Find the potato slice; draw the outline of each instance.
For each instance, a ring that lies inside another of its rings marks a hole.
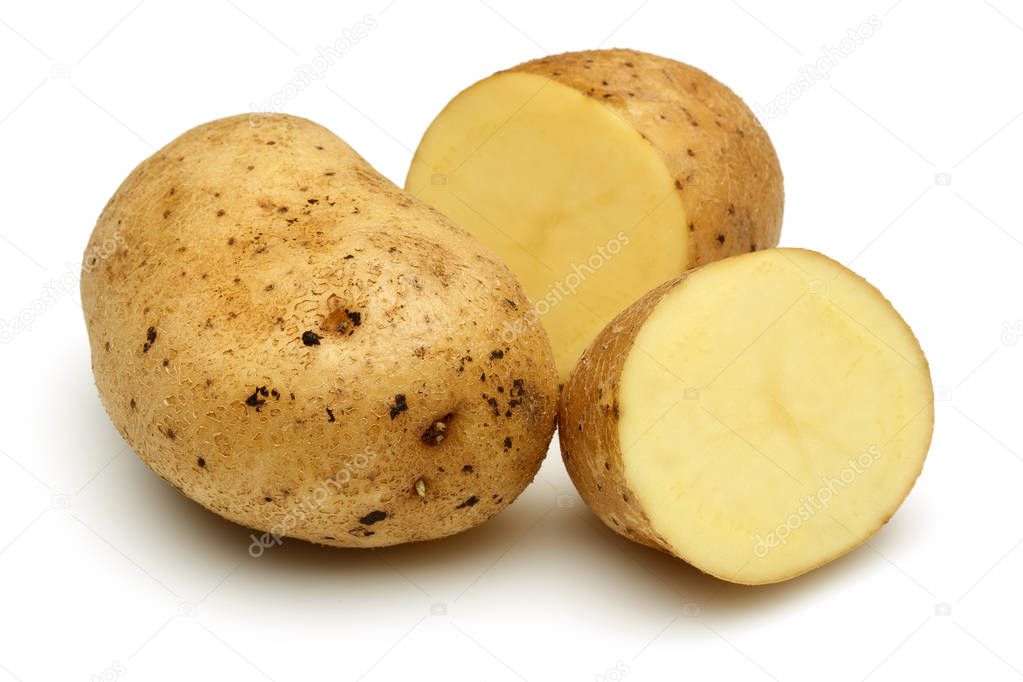
[[[726,259],[695,270],[652,291],[608,325],[584,355],[564,389],[559,428],[563,457],[573,480],[588,505],[616,532],[684,559],[705,572],[736,583],[759,584],[786,580],[833,560],[863,543],[891,517],[911,488],[923,466],[933,427],[933,394],[927,362],[911,330],[880,292],[860,277],[824,255],[799,249],[773,249]]]
[[[586,346],[610,319],[648,290],[698,264],[778,244],[782,208],[782,176],[768,136],[742,101],[728,88],[701,71],[671,60],[626,49],[563,54],[533,61],[485,79],[458,95],[440,114],[424,136],[409,172],[405,188],[456,220],[497,252],[521,279],[552,339],[561,378],[565,378]]]

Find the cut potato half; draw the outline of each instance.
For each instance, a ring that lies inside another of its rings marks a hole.
[[[794,249],[773,249],[726,259],[695,270],[652,291],[608,325],[584,355],[564,389],[559,430],[565,463],[584,500],[611,528],[629,538],[670,553],[717,577],[743,584],[771,583],[794,577],[834,559],[857,547],[887,522],[910,490],[923,466],[933,427],[933,393],[927,362],[910,328],[877,289],[838,263],[816,252]]]
[[[565,378],[584,349],[609,320],[649,289],[697,264],[778,244],[782,206],[781,172],[770,141],[747,107],[728,88],[697,69],[660,57],[627,50],[606,50],[559,55],[524,64],[481,81],[458,95],[439,115],[424,136],[408,174],[405,188],[458,222],[495,250],[520,278],[533,302],[533,311],[522,311],[539,317],[551,335],[561,378]]]

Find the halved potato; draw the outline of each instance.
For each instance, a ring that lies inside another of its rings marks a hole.
[[[614,530],[631,539],[666,551],[711,574],[736,583],[757,584],[781,581],[813,569],[857,547],[884,524],[901,504],[922,469],[933,427],[933,394],[927,362],[912,331],[879,291],[856,274],[819,253],[795,249],[774,249],[727,259],[697,269],[650,292],[608,325],[583,356],[564,389],[559,430],[564,461],[585,502]]]
[[[672,60],[631,50],[600,50],[550,56],[494,75],[465,90],[447,105],[428,129],[416,153],[405,188],[454,219],[495,250],[521,279],[552,340],[561,378],[565,378],[584,349],[607,322],[649,289],[701,263],[778,244],[783,200],[781,168],[766,133],[740,98],[705,72]]]

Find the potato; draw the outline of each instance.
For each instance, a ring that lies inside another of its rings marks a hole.
[[[81,288],[97,387],[114,424],[146,463],[187,496],[227,519],[267,532],[261,543],[289,536],[334,546],[369,547],[436,538],[474,527],[507,506],[534,477],[555,429],[557,384],[552,350],[540,324],[530,325],[509,344],[501,340],[502,326],[530,304],[513,274],[489,250],[443,216],[388,182],[333,133],[307,120],[284,115],[242,116],[213,121],[185,133],[138,166],[118,189],[98,220],[87,254],[99,243],[119,245],[104,261],[87,255]]]
[[[746,105],[724,85],[698,69],[665,58],[629,50],[600,50],[557,55],[533,61],[493,75],[465,90],[447,105],[425,133],[408,173],[405,188],[456,220],[495,250],[520,277],[552,339],[562,381],[597,333],[619,312],[655,286],[698,264],[778,245],[783,207],[782,173],[769,138]]]
[[[564,461],[585,502],[609,527],[627,538],[666,551],[719,578],[747,585],[789,579],[837,558],[866,541],[897,510],[922,469],[933,427],[933,394],[927,362],[911,330],[882,294],[859,276],[819,253],[796,249],[772,249],[730,258],[703,266],[648,293],[607,326],[582,357],[563,390],[559,431]]]

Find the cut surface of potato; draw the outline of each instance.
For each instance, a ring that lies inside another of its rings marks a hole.
[[[927,363],[911,330],[883,296],[859,276],[818,253],[794,249],[775,249],[728,259],[698,269],[655,291],[616,321],[597,339],[566,386],[560,431],[568,468],[587,501],[611,527],[629,537],[665,550],[718,577],[746,584],[770,583],[793,577],[834,559],[861,544],[893,515],[921,471],[933,428],[933,395]],[[586,430],[607,433],[587,438]],[[617,352],[619,360],[602,357]]]
[[[408,175],[405,188],[445,213],[495,250],[520,278],[552,339],[561,376],[565,378],[583,350],[607,322],[649,289],[697,264],[777,244],[781,213],[781,174],[768,138],[744,104],[727,88],[697,69],[660,57],[623,49],[559,55],[531,62],[483,80],[457,96],[435,120],[423,138]]]

